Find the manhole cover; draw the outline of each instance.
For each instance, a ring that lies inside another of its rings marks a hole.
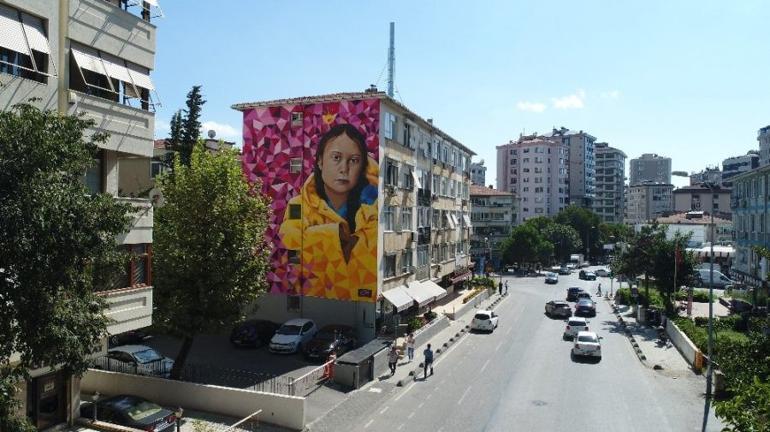
[[[547,405],[547,402],[540,400],[535,400],[531,401],[531,403],[536,406],[543,406]]]

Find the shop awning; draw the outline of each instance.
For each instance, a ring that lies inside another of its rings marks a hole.
[[[713,247],[714,257],[717,258],[731,258],[735,253],[735,249],[730,246],[726,246],[716,245]],[[710,246],[704,246],[704,247],[693,249],[685,249],[689,252],[692,252],[696,257],[701,258],[709,258],[711,255],[711,250]]]
[[[422,285],[422,283],[418,281],[413,281],[408,284],[407,294],[417,303],[420,308],[434,301],[434,296],[432,296],[430,291]]]
[[[431,295],[434,296],[434,301],[442,298],[447,295],[447,291],[434,282],[430,280],[425,281],[420,283],[425,286]]]
[[[402,286],[398,286],[383,292],[382,294],[385,299],[394,306],[394,307],[398,313],[410,307],[414,301],[412,297],[408,294],[406,289]]]

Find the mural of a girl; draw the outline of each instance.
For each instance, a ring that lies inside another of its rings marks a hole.
[[[367,154],[365,136],[354,126],[347,124],[339,124],[332,127],[319,141],[313,172],[304,183],[299,194],[290,200],[280,228],[281,239],[286,249],[299,253],[305,289],[304,295],[346,300],[373,301],[376,295],[378,211],[377,192],[379,169],[377,162]]]

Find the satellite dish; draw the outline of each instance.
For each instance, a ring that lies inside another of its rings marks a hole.
[[[216,132],[213,130],[208,130],[207,134],[210,139],[214,139],[216,135]]]

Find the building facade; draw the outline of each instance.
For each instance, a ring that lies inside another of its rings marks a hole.
[[[759,146],[759,152],[760,158],[759,163],[762,167],[770,165],[770,126],[766,126],[759,129],[757,139]]]
[[[562,142],[569,150],[569,163],[568,167],[569,185],[569,203],[590,209],[593,207],[593,202],[596,196],[596,171],[595,144],[596,138],[583,131],[574,131],[561,127],[543,135],[544,138]]]
[[[690,178],[690,186],[696,186],[700,185],[704,183],[708,183],[714,185],[722,186],[722,172],[719,168],[715,167],[708,167],[700,172],[696,173],[692,173],[689,178]]]
[[[761,286],[767,279],[768,263],[753,250],[755,246],[769,248],[770,244],[770,201],[768,197],[770,190],[770,166],[764,166],[758,169],[733,177],[733,182],[731,208],[733,215],[735,257],[731,273],[747,284],[757,287]]]
[[[760,156],[758,151],[753,150],[744,155],[727,158],[722,161],[722,185],[728,188],[732,186],[732,178],[738,175],[752,170],[759,167],[759,162]]]
[[[678,212],[703,211],[709,214],[713,213],[717,217],[729,220],[733,217],[730,209],[731,189],[717,186],[712,190],[701,185],[677,188],[673,192],[673,200],[674,206],[673,211]]]
[[[663,157],[656,154],[643,154],[641,157],[630,160],[630,173],[629,185],[636,185],[645,182],[651,182],[656,183],[671,184],[671,159],[667,157]]]
[[[481,186],[486,186],[486,174],[487,168],[484,164],[484,160],[483,159],[478,162],[471,162],[471,184]]]
[[[471,185],[470,191],[472,232],[471,237],[470,254],[476,265],[476,269],[478,273],[484,272],[488,264],[494,269],[499,269],[501,264],[501,243],[510,236],[512,228],[515,224],[517,211],[515,198],[512,193],[481,186]]]
[[[629,186],[627,198],[626,223],[634,224],[646,222],[659,217],[667,213],[672,211],[673,207],[672,197],[673,185],[669,184],[647,182],[641,184]]]
[[[611,147],[606,143],[595,143],[596,176],[596,196],[593,204],[593,211],[600,217],[603,222],[612,223],[623,223],[624,219],[625,199],[625,166],[626,154],[621,150]]]
[[[569,146],[560,139],[552,139],[530,135],[521,137],[516,141],[511,141],[507,144],[497,147],[497,177],[499,190],[512,193],[515,197],[517,210],[515,224],[521,223],[532,217],[555,215],[569,204],[569,174],[568,170],[570,153]]]
[[[667,239],[673,239],[677,233],[691,236],[687,248],[699,248],[706,244],[713,242],[717,244],[724,244],[732,242],[732,221],[716,217],[713,219],[715,228],[712,232],[710,228],[711,224],[711,215],[701,211],[688,211],[660,217],[655,219],[658,224],[666,228]],[[648,224],[639,223],[635,225],[635,231],[639,232],[641,227]]]
[[[260,181],[263,193],[271,197],[273,213],[265,240],[272,243],[269,295],[260,298],[258,316],[280,322],[293,317],[313,318],[318,324],[347,324],[357,329],[360,340],[369,341],[379,332],[426,309],[470,278],[470,160],[475,152],[374,87],[364,92],[334,94],[233,105],[244,117],[243,169],[251,182]]]
[[[126,2],[97,0],[62,0],[55,2],[40,0],[7,0],[0,5],[0,109],[8,110],[15,104],[37,98],[33,104],[42,109],[56,110],[65,114],[81,113],[97,122],[90,132],[107,132],[111,137],[102,144],[93,168],[86,175],[84,181],[91,193],[106,193],[133,205],[131,229],[116,239],[117,245],[135,254],[125,274],[116,276],[114,284],[100,291],[109,304],[104,314],[113,320],[108,325],[108,333],[116,334],[148,326],[152,324],[152,252],[153,208],[143,187],[149,181],[154,129],[154,88],[150,75],[155,63],[156,27],[151,21],[153,12],[140,6],[129,7]],[[52,372],[47,367],[29,371],[31,379],[21,393],[22,410],[37,428],[44,429],[64,423],[71,423],[79,416],[80,380],[59,370]],[[101,352],[94,355],[104,354],[107,344],[105,336]],[[18,355],[11,362],[18,361]]]

